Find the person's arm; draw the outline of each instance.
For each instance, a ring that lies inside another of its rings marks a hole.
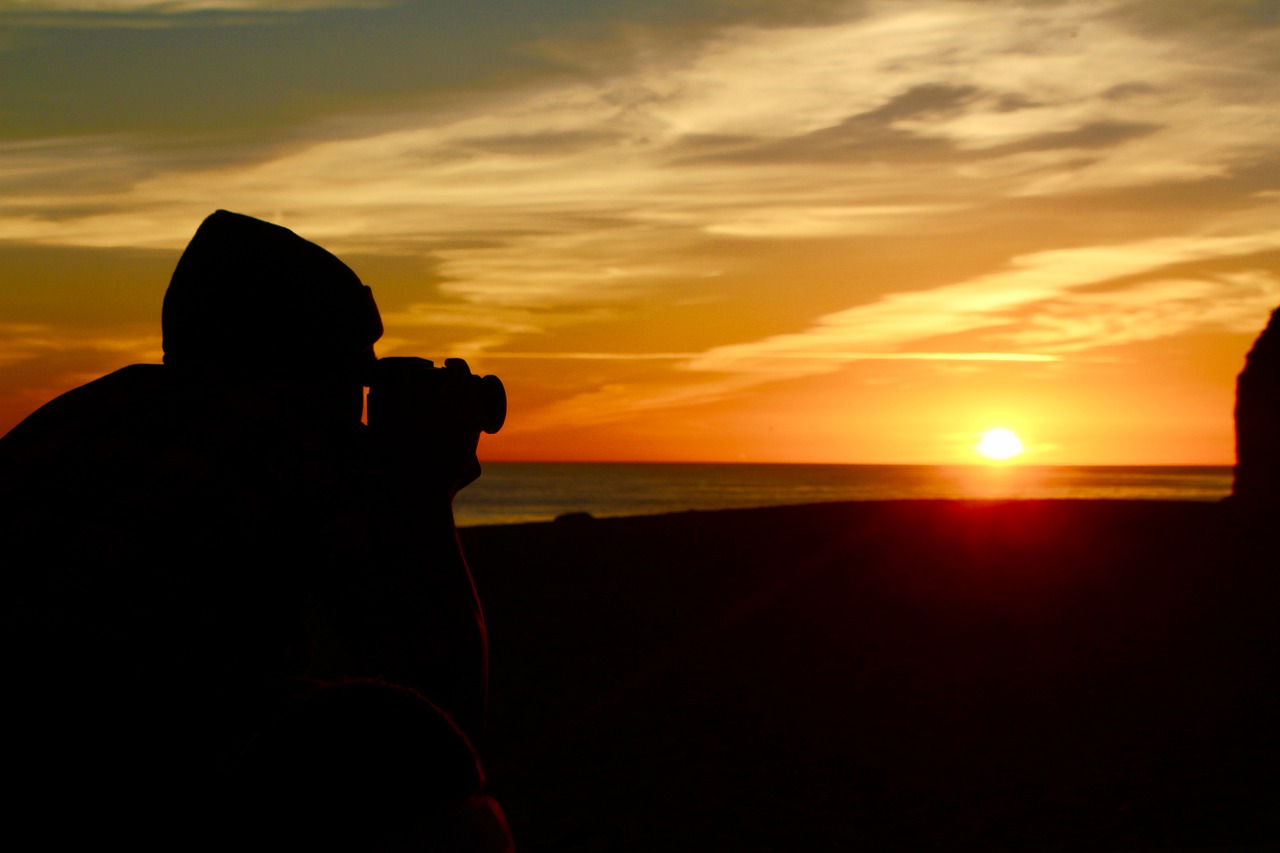
[[[466,411],[465,401],[437,388],[416,391],[412,387],[371,391],[364,485],[368,536],[368,562],[342,583],[327,605],[345,643],[355,659],[356,675],[380,677],[415,689],[444,709],[469,735],[477,736],[485,711],[487,687],[487,648],[483,615],[457,535],[452,510],[453,495],[480,475],[476,452],[479,434]],[[463,364],[457,375],[472,379]],[[430,379],[437,380],[443,371],[435,371]]]
[[[367,617],[374,621],[373,630],[365,633],[369,642],[353,644],[353,651],[363,658],[361,668],[415,689],[447,711],[469,735],[477,736],[484,717],[487,699],[487,642],[482,611],[454,524],[450,494],[428,489],[393,472],[373,483],[379,494],[373,496],[371,576],[361,585],[375,593],[376,601],[369,602]]]

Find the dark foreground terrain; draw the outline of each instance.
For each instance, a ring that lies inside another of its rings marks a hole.
[[[468,529],[462,534],[489,618],[492,664],[492,729],[482,749],[522,849],[534,851],[581,828],[605,822],[623,830],[625,851],[1063,850],[1268,849],[1280,840],[1280,657],[1277,653],[1278,553],[1221,505],[1167,502],[1041,501],[991,503],[913,502],[852,503]]]

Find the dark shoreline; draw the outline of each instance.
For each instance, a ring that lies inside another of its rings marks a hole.
[[[468,527],[545,522],[562,514],[586,511],[597,517],[629,517],[699,510],[740,509],[835,502],[932,499],[953,500],[981,499],[1018,500],[1059,499],[1182,500],[1218,502],[1232,491],[1234,466],[1045,466],[1019,463],[1013,466],[982,465],[893,465],[754,463],[485,463],[483,476],[459,495],[454,508],[460,524]]]
[[[482,748],[521,845],[536,849],[588,824],[609,823],[625,832],[625,850],[1107,850],[1246,847],[1278,842],[1276,625],[1272,616],[1280,589],[1264,540],[1222,503],[1104,500],[911,501],[854,502],[466,528],[461,532],[485,606],[492,640],[492,728]]]

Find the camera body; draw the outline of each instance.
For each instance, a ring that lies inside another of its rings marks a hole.
[[[495,375],[479,376],[471,373],[464,359],[447,358],[443,367],[437,368],[431,360],[414,357],[389,357],[378,359],[369,381],[367,415],[369,426],[381,429],[412,429],[430,424],[450,423],[463,429],[493,434],[499,431],[505,422],[507,403],[504,385]]]

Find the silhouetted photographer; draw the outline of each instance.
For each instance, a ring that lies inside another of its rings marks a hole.
[[[374,357],[383,326],[370,290],[338,258],[284,228],[220,210],[203,222],[175,268],[163,307],[164,364],[127,367],[51,401],[0,440],[0,494],[7,565],[6,650],[16,745],[9,780],[23,792],[10,803],[11,816],[49,841],[99,842],[126,832],[129,845],[186,849],[203,839],[242,840],[246,832],[274,841],[337,849],[421,849],[424,837],[443,850],[503,850],[510,842],[496,804],[482,796],[483,777],[471,742],[479,733],[487,702],[484,618],[453,525],[451,498],[481,472],[475,454],[479,432],[497,432],[505,419],[506,397],[497,378],[473,376],[464,362]],[[365,387],[369,387],[368,427],[361,423]]]

